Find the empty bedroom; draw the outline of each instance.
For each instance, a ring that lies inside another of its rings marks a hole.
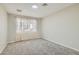
[[[0,55],[79,55],[79,4],[77,3],[0,3]]]

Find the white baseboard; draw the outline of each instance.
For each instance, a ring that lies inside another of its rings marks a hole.
[[[53,42],[53,41],[42,38],[43,39],[51,42],[62,46],[65,47],[66,47],[75,51],[78,51],[79,53],[79,50],[78,49],[67,46],[66,45],[55,42]]]
[[[0,55],[6,47],[7,45],[3,46],[2,46],[0,51]]]

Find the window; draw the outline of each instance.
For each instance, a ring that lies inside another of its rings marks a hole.
[[[37,23],[36,19],[30,19],[17,17],[16,20],[16,32],[28,32],[28,31],[32,32],[36,32],[37,30],[37,25],[36,27]]]

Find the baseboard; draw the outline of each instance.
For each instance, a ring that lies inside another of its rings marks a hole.
[[[9,42],[8,44],[20,42],[27,41],[39,39],[42,39],[40,38],[34,38],[36,39],[31,39],[25,40],[21,40],[13,42]]]
[[[7,43],[4,47],[2,47],[1,51],[0,49],[0,54],[3,52],[7,45]]]
[[[71,47],[65,46],[67,45],[60,44],[56,42],[53,42],[53,41],[42,38],[43,39],[48,41],[59,45],[70,49],[75,51],[79,52],[79,50]]]

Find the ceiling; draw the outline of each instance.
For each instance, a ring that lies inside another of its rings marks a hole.
[[[4,5],[8,13],[19,15],[29,16],[36,17],[44,17],[51,14],[52,13],[54,13],[58,11],[71,5],[73,4],[69,3],[48,3],[48,6],[42,6],[42,3],[6,3],[2,4]],[[32,8],[32,5],[37,5],[39,7],[36,9]],[[22,12],[18,12],[15,10],[19,9],[23,11]]]

